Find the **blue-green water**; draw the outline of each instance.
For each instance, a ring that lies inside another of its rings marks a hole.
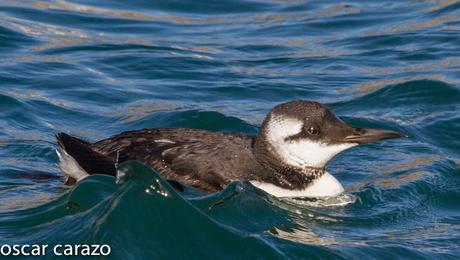
[[[0,7],[0,244],[109,244],[116,258],[307,258],[459,258],[460,251],[460,3],[456,1],[295,1],[140,1],[114,0],[97,2],[88,0],[26,1],[2,0]],[[204,195],[196,191],[178,195],[151,170],[135,163],[121,165],[126,175],[118,185],[110,176],[91,176],[72,189],[64,186],[57,165],[55,133],[62,131],[94,141],[123,131],[149,127],[188,127],[255,134],[266,113],[273,105],[292,99],[311,99],[327,103],[345,121],[360,126],[392,128],[409,134],[411,138],[388,141],[357,147],[338,156],[326,168],[346,186],[351,203],[337,207],[326,201],[307,200],[295,201],[274,198],[244,182],[235,182],[218,194]],[[167,197],[152,191],[151,183]]]

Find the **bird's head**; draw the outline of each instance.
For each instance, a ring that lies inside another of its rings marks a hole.
[[[405,137],[406,135],[390,130],[377,129],[354,127],[349,125],[338,119],[332,111],[324,105],[317,102],[300,100],[296,100],[281,104],[274,107],[265,119],[262,125],[261,130],[256,140],[256,157],[272,157],[268,159],[264,158],[267,164],[271,160],[282,161],[285,165],[302,168],[308,167],[315,168],[324,168],[327,162],[339,153],[345,150],[358,145],[393,138]]]

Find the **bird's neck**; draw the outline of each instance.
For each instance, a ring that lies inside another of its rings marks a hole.
[[[284,189],[297,190],[301,190],[306,188],[319,178],[325,174],[325,169],[316,167],[304,166],[300,167],[295,165],[291,165],[282,160],[273,148],[266,142],[261,141],[259,137],[255,140],[254,153],[257,162],[261,165],[263,173],[262,175],[258,175],[256,181],[273,184]]]
[[[259,137],[255,139],[254,148],[254,154],[257,161],[261,168],[260,174],[254,175],[250,182],[255,186],[263,190],[272,195],[279,197],[312,197],[335,196],[343,192],[344,190],[340,182],[322,168],[306,166],[301,167],[285,163],[276,153],[272,146]]]

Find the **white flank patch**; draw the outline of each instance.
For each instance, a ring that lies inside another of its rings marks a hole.
[[[306,188],[302,190],[294,190],[284,189],[275,185],[269,183],[265,183],[254,181],[250,181],[255,187],[259,188],[272,195],[278,197],[317,197],[336,196],[340,194],[345,190],[338,180],[329,173],[325,172],[321,177],[313,181],[313,183]]]
[[[342,151],[357,145],[352,143],[331,145],[328,145],[307,139],[291,140],[293,141],[285,140],[286,138],[300,133],[303,125],[301,121],[291,118],[284,118],[280,116],[273,116],[268,125],[267,138],[276,153],[284,159],[287,164],[299,167],[312,167],[323,168],[330,159]]]
[[[76,160],[65,151],[62,149],[56,149],[56,152],[59,158],[59,166],[61,170],[67,177],[71,177],[78,181],[90,175],[80,166]]]
[[[168,139],[155,139],[154,142],[161,143],[169,143],[174,144],[175,142]]]

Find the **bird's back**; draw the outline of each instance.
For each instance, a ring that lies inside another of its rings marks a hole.
[[[128,131],[94,143],[88,147],[99,153],[118,160],[119,162],[129,160],[137,160],[152,166],[156,170],[165,178],[180,181],[192,186],[208,191],[216,191],[222,189],[230,180],[240,179],[241,175],[247,174],[257,168],[256,161],[253,154],[253,137],[240,134],[211,132],[202,130],[178,128],[164,128],[160,129],[146,129],[135,131]]]

